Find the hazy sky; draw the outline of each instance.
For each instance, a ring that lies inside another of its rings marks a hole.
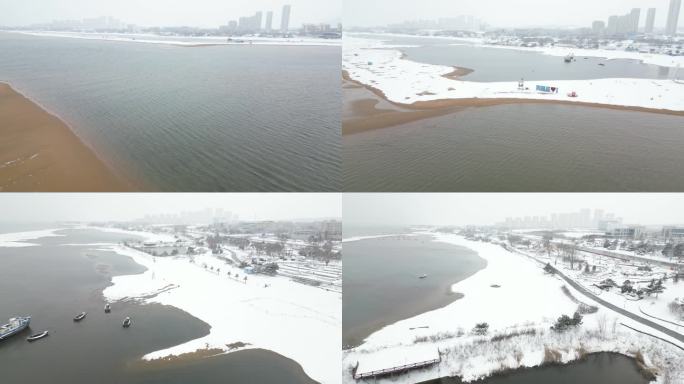
[[[615,14],[626,14],[633,8],[657,8],[655,26],[665,26],[666,17],[669,0],[505,0],[344,0],[343,17],[345,26],[376,26],[408,20],[431,19],[461,15],[471,15],[479,17],[492,26],[499,27],[534,26],[589,26],[593,20],[607,20],[608,16]],[[645,23],[646,11],[642,9],[640,25]]]
[[[16,194],[0,194],[0,222],[85,221],[128,220],[140,218],[147,214],[178,213],[182,211],[200,210],[206,208],[222,208],[239,215],[242,220],[281,220],[305,218],[322,218],[341,217],[341,203],[340,194],[267,193],[201,194],[168,193],[88,194],[44,194],[18,193]]]
[[[161,25],[159,26],[179,25],[213,27],[226,24],[228,20],[251,15],[258,11],[264,11],[264,21],[266,11],[270,10],[274,11],[274,26],[279,26],[282,6],[289,3],[292,7],[290,25],[296,27],[305,22],[323,22],[336,23],[341,21],[341,0],[163,0],[0,0],[0,25],[15,26],[46,22],[64,19],[78,19],[103,16],[112,16],[125,22],[146,26]]]
[[[487,225],[502,221],[507,217],[536,216],[544,216],[553,213],[575,212],[583,208],[602,209],[624,218],[625,223],[649,225],[664,224],[684,224],[684,194],[501,194],[343,194],[343,224],[369,224],[398,225],[417,224],[440,225]]]

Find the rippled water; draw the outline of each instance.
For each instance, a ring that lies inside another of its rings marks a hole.
[[[62,118],[111,166],[129,179],[148,188],[169,191],[331,191],[340,189],[340,47],[265,46],[249,45],[193,47],[31,36],[0,32],[0,78]]]
[[[681,191],[684,187],[684,123],[683,117],[650,113],[553,104],[514,104],[466,109],[460,112],[383,129],[345,136],[343,140],[344,182],[347,191],[631,191]]]

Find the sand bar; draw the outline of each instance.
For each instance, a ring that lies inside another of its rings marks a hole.
[[[31,192],[53,192],[128,191],[137,189],[115,174],[96,156],[94,152],[77,137],[65,123],[11,88],[8,84],[0,83],[0,191]]]

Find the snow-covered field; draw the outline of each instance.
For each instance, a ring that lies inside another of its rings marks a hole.
[[[412,383],[447,376],[461,376],[464,380],[471,381],[505,369],[540,365],[544,360],[545,348],[559,353],[560,361],[567,362],[577,359],[586,353],[605,351],[617,352],[632,356],[638,351],[644,355],[646,364],[661,373],[666,371],[678,380],[684,380],[684,372],[681,368],[684,352],[668,344],[625,328],[620,323],[657,335],[680,345],[677,341],[603,307],[573,289],[558,277],[544,273],[542,264],[527,257],[507,251],[499,245],[469,241],[456,235],[438,234],[434,240],[467,247],[478,252],[479,256],[487,260],[487,267],[468,278],[452,286],[452,291],[462,293],[464,297],[445,307],[410,318],[385,327],[368,337],[362,345],[343,353],[343,381],[352,383],[351,368],[357,364],[360,370],[384,368],[403,360],[420,360],[421,355],[428,357],[438,349],[442,354],[442,361],[432,368],[414,371],[391,379],[379,379],[379,383]],[[585,315],[583,324],[577,329],[559,333],[548,329],[561,314],[573,315],[578,306],[561,290],[564,285],[581,302],[599,307],[598,313]],[[471,331],[476,324],[482,322],[489,323],[489,333],[485,336],[475,336]],[[495,340],[491,337],[513,335]]]
[[[387,99],[393,102],[405,104],[450,99],[495,99],[499,98],[516,99],[566,101],[678,111],[684,111],[684,82],[669,80],[618,78],[586,80],[564,80],[526,81],[522,90],[518,88],[518,82],[481,82],[463,81],[445,77],[454,71],[454,67],[421,63],[408,60],[402,57],[402,53],[391,46],[384,46],[380,40],[362,38],[345,35],[343,47],[343,68],[353,80],[382,91]],[[552,93],[541,93],[536,91],[536,85],[555,87],[559,91]],[[568,97],[570,92],[575,92],[577,97]]]
[[[65,236],[60,234],[56,234],[55,232],[61,229],[51,229],[49,230],[42,230],[0,234],[0,247],[20,247],[37,246],[38,244],[29,242],[29,240],[34,240],[46,237],[54,237]]]
[[[309,376],[322,383],[335,383],[340,382],[341,294],[293,282],[288,279],[250,275],[244,280],[244,273],[208,253],[194,257],[193,263],[188,257],[154,257],[130,248],[116,245],[104,248],[132,258],[135,262],[146,267],[147,271],[141,274],[113,277],[113,284],[103,292],[106,299],[111,301],[137,299],[145,303],[157,303],[173,306],[187,312],[209,324],[211,328],[209,335],[186,343],[145,355],[143,359],[157,359],[172,355],[176,356],[208,348],[222,350],[228,353],[236,349],[231,349],[232,343],[246,343],[245,348],[261,348],[273,351],[298,362]],[[228,273],[240,275],[238,279],[228,277]]]
[[[275,45],[298,46],[341,46],[341,39],[328,39],[305,37],[280,38],[266,37],[238,37],[229,42],[227,37],[210,36],[196,37],[188,37],[180,36],[174,37],[151,34],[96,33],[92,32],[61,32],[39,31],[9,31],[34,36],[70,38],[93,40],[114,41],[155,44],[160,44],[182,46],[227,45]]]

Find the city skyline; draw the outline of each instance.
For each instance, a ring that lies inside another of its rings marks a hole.
[[[6,223],[19,222],[98,221],[134,221],[149,215],[177,214],[184,211],[189,212],[222,209],[244,220],[290,220],[338,218],[342,215],[339,194],[291,193],[271,193],[267,194],[251,193],[228,195],[205,193],[190,193],[90,194],[84,193],[62,194],[30,194],[12,193],[0,195],[0,222]]]
[[[640,24],[643,28],[647,15],[647,9],[652,8],[656,9],[655,28],[665,28],[670,0],[610,0],[596,3],[585,0],[581,0],[570,3],[539,0],[523,0],[516,2],[506,2],[499,0],[464,0],[456,3],[446,0],[432,0],[429,7],[425,2],[417,2],[413,0],[377,0],[371,4],[358,0],[345,0],[343,15],[344,24],[353,27],[374,27],[418,20],[433,20],[460,15],[468,15],[482,19],[492,28],[519,27],[590,27],[594,20],[608,20],[609,16],[628,13],[635,9],[640,9]],[[392,12],[385,11],[392,8]]]
[[[78,20],[109,17],[121,20],[125,23],[145,27],[191,26],[191,27],[216,28],[241,15],[249,15],[259,11],[273,10],[279,15],[284,5],[289,4],[296,12],[289,21],[289,27],[297,28],[307,23],[324,23],[337,24],[341,22],[341,2],[336,0],[317,1],[313,0],[259,0],[253,1],[239,0],[227,2],[216,0],[200,0],[190,3],[177,0],[166,1],[160,0],[151,0],[143,3],[127,0],[115,2],[76,0],[38,0],[34,2],[15,3],[10,0],[0,0],[0,8],[4,10],[0,15],[0,26],[19,27],[38,24],[47,24],[55,21]],[[276,28],[280,26],[280,19],[275,19],[274,23]]]
[[[507,217],[544,216],[559,212],[575,212],[585,209],[600,209],[622,219],[623,223],[645,225],[675,225],[684,224],[684,196],[676,194],[577,194],[568,193],[548,194],[519,194],[509,193],[487,194],[456,194],[452,195],[436,193],[399,194],[381,196],[370,194],[343,194],[343,223],[351,225],[455,225],[459,226],[476,225],[488,226],[503,222]]]

